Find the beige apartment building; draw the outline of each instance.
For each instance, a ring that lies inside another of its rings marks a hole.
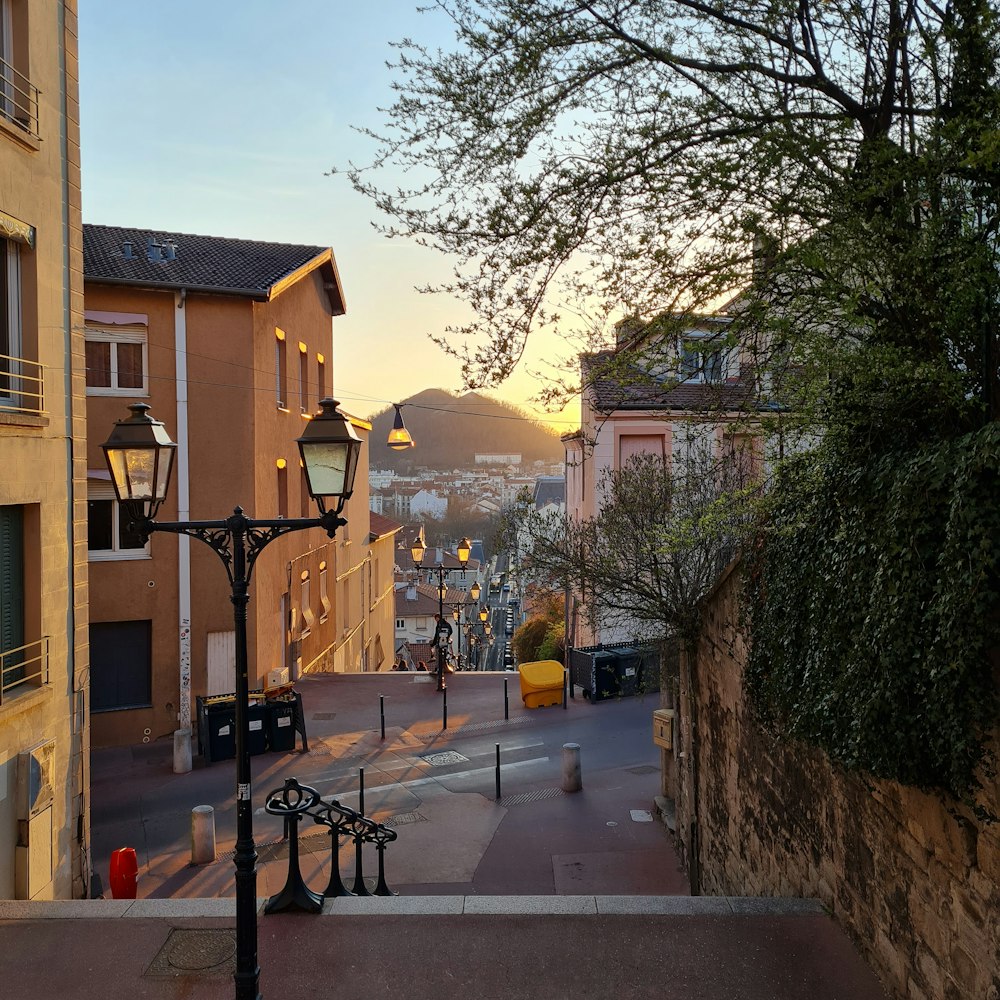
[[[0,898],[69,898],[86,896],[88,887],[89,779],[86,515],[79,139],[76,0],[0,0],[0,337],[0,616]]]
[[[332,388],[333,319],[346,311],[333,251],[327,248],[86,224],[84,228],[85,318],[88,441],[87,462],[91,599],[91,728],[95,747],[164,739],[197,723],[197,699],[234,692],[235,638],[230,586],[220,557],[199,539],[155,531],[146,545],[130,531],[115,499],[100,447],[131,402],[144,402],[178,445],[173,478],[159,521],[222,520],[239,504],[251,518],[314,517],[319,513],[308,492],[295,441]],[[267,545],[253,569],[248,612],[248,647],[251,690],[312,671],[351,672],[373,669],[392,651],[391,613],[381,633],[371,614],[391,585],[392,567],[371,556],[369,519],[367,421],[351,418],[364,443],[354,493],[343,512],[348,522],[332,540],[319,528],[286,534]]]

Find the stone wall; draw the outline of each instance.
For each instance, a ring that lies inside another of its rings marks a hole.
[[[893,996],[915,1000],[997,1000],[1000,990],[1000,824],[978,821],[971,809],[955,800],[840,770],[816,749],[776,741],[758,729],[745,703],[741,680],[745,646],[734,625],[738,617],[740,571],[732,566],[715,590],[706,608],[706,627],[689,674],[690,686],[682,684],[682,782],[677,794],[678,829],[689,865],[694,865],[705,894],[787,895],[819,898],[854,939]],[[1000,792],[995,778],[985,778],[980,803],[1000,815]]]

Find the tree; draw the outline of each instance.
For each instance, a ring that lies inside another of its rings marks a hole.
[[[592,518],[568,520],[559,534],[552,531],[552,523],[528,515],[523,528],[532,539],[527,571],[532,577],[581,597],[583,605],[593,624],[630,630],[638,638],[653,640],[678,639],[690,649],[699,636],[701,601],[735,553],[741,534],[746,530],[755,490],[737,465],[715,459],[706,452],[697,452],[681,467],[659,455],[637,454],[617,469],[607,471],[601,485],[600,511]]]
[[[525,595],[525,607],[529,609],[529,617],[515,632],[511,642],[518,662],[527,662],[545,659],[565,660],[565,630],[564,625],[565,599],[562,593],[542,592],[533,587],[530,593]]]
[[[443,52],[401,42],[397,102],[389,109],[373,170],[354,169],[350,177],[395,221],[387,231],[437,247],[456,261],[453,281],[442,289],[471,303],[477,319],[438,338],[444,350],[460,355],[469,384],[494,384],[511,372],[532,332],[543,325],[579,327],[577,307],[590,313],[598,330],[613,315],[684,316],[710,312],[752,283],[756,253],[758,289],[733,336],[757,335],[800,373],[844,368],[839,395],[813,389],[796,401],[825,423],[846,412],[855,428],[897,441],[932,428],[969,429],[996,394],[998,169],[997,18],[987,0],[959,0],[944,7],[931,0],[727,0],[437,0],[455,28],[455,47]],[[380,186],[380,168],[420,179],[410,188]]]

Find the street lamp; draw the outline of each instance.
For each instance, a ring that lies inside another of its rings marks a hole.
[[[443,691],[446,686],[444,678],[445,664],[442,649],[442,642],[444,635],[450,628],[444,618],[444,598],[446,590],[445,576],[446,570],[443,560],[428,569],[436,570],[438,577],[438,597],[439,609],[434,642],[436,647],[437,663],[437,691]],[[417,570],[423,568],[422,563],[426,551],[426,547],[419,535],[411,547],[411,556]],[[465,567],[471,553],[471,542],[464,536],[457,546],[457,556],[464,575]]]
[[[471,600],[474,603],[478,602],[481,592],[481,588],[479,582],[475,581],[472,585],[469,592]]]
[[[489,616],[489,612],[487,606],[481,606],[480,608],[479,615],[480,621],[484,623],[488,620]]]
[[[249,744],[247,622],[250,577],[258,556],[270,542],[290,532],[320,527],[333,539],[338,528],[348,522],[339,515],[351,495],[362,442],[333,399],[322,399],[320,412],[311,419],[297,442],[309,490],[321,513],[317,518],[260,520],[247,518],[239,505],[226,520],[170,522],[155,522],[153,518],[166,496],[176,445],[169,437],[162,422],[150,417],[146,403],[130,404],[131,417],[117,422],[103,449],[117,500],[145,542],[153,532],[185,534],[205,542],[221,558],[229,580],[234,611],[236,666],[235,699],[237,835],[235,856],[236,910],[236,948],[235,995],[238,1000],[260,1000],[256,913],[256,851],[254,846]]]

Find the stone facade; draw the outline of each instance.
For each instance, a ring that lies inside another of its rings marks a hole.
[[[804,896],[820,899],[847,930],[894,997],[917,1000],[998,1000],[1000,979],[1000,824],[980,821],[969,807],[951,798],[839,770],[820,751],[798,744],[782,743],[762,732],[750,715],[741,682],[745,645],[737,629],[740,574],[734,565],[722,579],[707,604],[704,632],[687,678],[682,663],[679,785],[676,790],[678,834],[704,894]],[[995,779],[985,778],[979,804],[1000,815],[1000,793]]]

